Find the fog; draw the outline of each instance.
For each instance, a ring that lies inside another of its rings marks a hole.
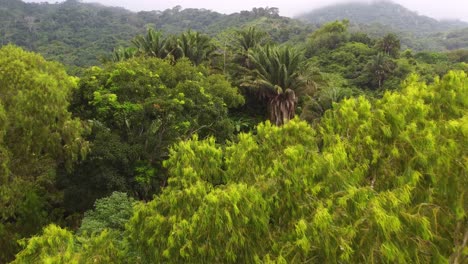
[[[276,0],[242,0],[232,1],[210,0],[167,0],[163,1],[157,0],[84,0],[82,2],[98,2],[105,5],[114,6],[119,6],[133,11],[152,10],[164,10],[179,5],[185,8],[203,8],[223,13],[231,13],[238,12],[242,10],[250,10],[254,7],[278,7],[281,15],[291,17],[313,9],[336,3],[353,2],[348,0]],[[447,0],[443,1],[437,0],[392,0],[402,5],[413,11],[415,11],[422,15],[429,16],[438,19],[460,19],[468,22],[468,0]],[[26,0],[26,2],[44,2],[44,0]],[[52,3],[57,1],[48,1]]]

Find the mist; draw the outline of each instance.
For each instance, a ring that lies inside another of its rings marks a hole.
[[[226,14],[238,12],[244,10],[250,10],[254,7],[278,7],[282,16],[294,17],[296,15],[329,5],[347,2],[373,2],[369,0],[352,1],[346,0],[291,0],[287,1],[281,0],[246,0],[230,1],[208,0],[170,0],[164,1],[142,0],[85,0],[82,2],[97,2],[106,5],[123,7],[130,10],[137,11],[164,10],[179,5],[185,8],[202,8]],[[468,22],[468,0],[448,0],[444,1],[436,0],[394,0],[393,2],[400,4],[409,9],[423,15],[438,19],[459,19]],[[44,0],[27,0],[24,2],[44,2]],[[52,3],[57,1],[48,1]]]

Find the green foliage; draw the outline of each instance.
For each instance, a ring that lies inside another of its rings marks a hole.
[[[391,33],[392,34],[388,34],[381,39],[377,41],[376,45],[378,51],[383,53],[393,58],[397,58],[399,56],[400,48],[400,41],[396,35]]]
[[[129,220],[133,213],[133,206],[135,202],[132,198],[127,197],[127,194],[119,192],[114,192],[111,196],[96,200],[94,210],[86,212],[79,230],[78,233],[83,233],[87,234],[100,233],[106,229],[112,229],[118,231],[123,231],[125,227],[125,223]]]
[[[317,9],[299,16],[298,19],[314,24],[322,25],[333,21],[345,19],[349,20],[354,31],[362,31],[374,37],[382,37],[387,34],[392,33],[397,33],[401,40],[402,46],[419,51],[425,50],[440,51],[467,48],[467,31],[468,23],[459,20],[441,21],[425,16],[420,15],[396,3],[389,1],[375,1],[377,2],[363,3],[355,2],[332,5]]]
[[[197,9],[191,8],[183,9],[179,6],[161,11],[144,11],[136,13],[124,9],[71,0],[53,4],[45,3],[26,3],[19,0],[3,0],[0,9],[0,16],[2,20],[0,26],[0,45],[11,43],[42,54],[48,59],[56,60],[65,64],[72,73],[81,74],[84,67],[98,65],[102,59],[110,56],[116,47],[128,45],[129,41],[139,34],[145,34],[145,28],[150,27],[167,34],[179,35],[191,30],[204,33],[213,36],[230,28],[239,28],[257,26],[262,28],[269,32],[276,41],[285,42],[291,39],[303,39],[305,35],[311,32],[311,27],[299,21],[284,17],[278,16],[278,10],[274,8],[255,8],[255,10],[227,15],[204,9]],[[193,58],[199,57],[201,50],[184,56]],[[204,36],[197,41],[200,47],[204,45]]]
[[[466,238],[468,234],[466,192],[467,127],[468,77],[465,72],[452,72],[428,85],[419,81],[416,75],[410,76],[401,92],[386,92],[381,99],[370,101],[363,97],[346,99],[334,105],[314,128],[296,119],[280,127],[266,123],[258,125],[256,133],[239,134],[236,140],[224,148],[216,145],[213,139],[199,140],[195,137],[175,145],[165,165],[171,175],[167,188],[150,202],[138,205],[132,218],[126,225],[125,242],[113,251],[123,262],[210,263],[299,263],[313,260],[317,262],[375,263],[417,263],[444,262],[463,263],[466,259]],[[31,239],[25,250],[17,256],[24,262],[42,256],[57,259],[68,257],[71,253],[43,254],[60,243],[60,252],[66,249],[82,257],[84,250],[69,246],[80,237],[70,237],[69,233],[61,231],[50,237],[51,226],[42,236]],[[84,249],[94,244],[83,241]],[[56,242],[43,245],[43,240]]]
[[[229,66],[233,69],[229,69],[234,83],[240,85],[244,76],[244,75],[248,74],[250,70],[252,70],[254,66],[249,59],[249,51],[261,46],[265,45],[268,41],[268,35],[266,32],[262,31],[255,27],[249,27],[248,29],[238,30],[233,32],[234,37],[228,35],[228,39],[224,39],[225,47],[224,55],[226,58],[226,54],[229,50],[228,45],[233,52],[232,58],[230,58],[231,63]]]
[[[233,122],[228,118],[228,108],[238,107],[244,100],[222,75],[209,74],[203,66],[195,67],[186,59],[181,59],[174,65],[168,61],[155,58],[135,58],[125,61],[108,64],[104,68],[92,67],[85,75],[80,83],[80,89],[75,95],[73,106],[74,112],[83,119],[92,120],[93,132],[90,139],[93,144],[88,159],[82,162],[75,168],[74,172],[63,180],[63,185],[67,187],[66,197],[78,210],[88,209],[95,199],[108,195],[115,190],[126,192],[133,196],[148,199],[165,184],[166,176],[161,164],[168,156],[168,148],[180,139],[189,138],[195,133],[201,137],[214,136],[221,142],[230,138],[234,130]],[[81,197],[82,204],[76,203],[76,197]]]
[[[299,81],[299,71],[304,61],[303,53],[291,47],[285,46],[281,47],[275,46],[266,46],[264,47],[259,47],[249,50],[249,58],[253,66],[255,75],[253,76],[254,80],[248,83],[249,86],[258,86],[259,88],[263,87],[271,90],[275,92],[279,89],[279,93],[287,89],[296,89],[297,86],[300,86]]]
[[[301,115],[300,116],[302,120],[306,120],[310,123],[317,123],[327,110],[332,108],[333,104],[350,97],[358,95],[363,92],[355,88],[351,88],[349,82],[338,74],[322,73],[322,81],[317,90],[313,96],[306,97],[302,103]]]
[[[88,263],[122,263],[122,249],[119,242],[114,234],[106,230],[96,236],[88,238],[76,237],[70,232],[55,225],[50,225],[44,229],[42,235],[31,238],[27,242],[27,247],[15,257],[17,258],[11,263],[53,263],[62,264],[71,263],[75,264]]]
[[[294,117],[297,99],[295,93],[301,91],[305,94],[310,91],[306,88],[310,88],[312,81],[307,80],[304,75],[301,75],[305,64],[305,57],[301,51],[288,46],[274,46],[268,45],[263,47],[259,46],[248,51],[248,59],[251,64],[251,69],[246,68],[248,75],[244,77],[243,83],[241,85],[248,88],[252,88],[257,90],[260,97],[266,99],[268,106],[270,121],[277,125],[282,125]]]
[[[80,120],[72,117],[68,110],[70,93],[76,88],[76,78],[68,76],[60,64],[49,62],[37,54],[26,52],[19,48],[9,45],[0,49],[0,112],[0,206],[2,212],[0,216],[0,245],[3,250],[0,254],[0,262],[4,262],[11,258],[17,249],[16,240],[31,235],[40,230],[41,226],[52,218],[54,205],[61,203],[60,194],[54,186],[56,170],[59,166],[70,169],[73,162],[84,156],[88,148],[88,144],[81,136],[84,131],[84,127]]]
[[[468,45],[468,36],[467,38],[468,31],[468,27],[465,26],[465,28],[452,31],[447,33],[445,37],[443,42],[445,46],[448,50],[467,49]]]
[[[66,1],[56,4],[38,3],[23,3],[18,0],[10,0],[6,2],[20,2],[20,4],[1,10],[2,23],[0,27],[0,45],[11,43],[43,54],[46,58],[59,61],[67,65],[72,72],[79,72],[81,67],[99,64],[99,58],[104,56],[111,52],[114,47],[121,45],[143,30],[146,23],[135,14],[121,8],[107,7],[100,5],[83,3],[76,1]],[[2,1],[3,8],[6,1]]]
[[[463,135],[462,120],[466,119],[466,98],[465,94],[467,77],[463,72],[455,73],[451,72],[443,80],[429,86],[419,83],[414,77],[407,82],[402,94],[385,93],[385,97],[375,103],[375,108],[371,109],[369,103],[362,99],[346,101],[336,110],[327,114],[323,123],[324,144],[332,146],[338,143],[343,144],[333,133],[352,135],[345,137],[344,147],[348,157],[363,157],[361,164],[368,174],[359,181],[366,181],[372,189],[390,195],[393,191],[400,201],[392,201],[393,206],[402,203],[407,212],[400,211],[398,231],[390,231],[401,235],[392,236],[392,245],[382,244],[384,248],[391,249],[392,256],[388,255],[390,251],[382,251],[384,259],[395,262],[395,254],[403,256],[400,262],[418,259],[424,262],[423,254],[411,255],[406,248],[413,246],[424,252],[425,247],[432,248],[434,259],[440,258],[440,254],[447,258],[452,254],[452,250],[444,244],[450,241],[451,245],[457,247],[458,239],[439,229],[439,212],[445,211],[444,231],[454,230],[461,224],[458,206],[464,207],[461,211],[466,211],[466,203],[461,202],[464,196],[463,185],[465,180],[466,168],[462,161],[467,154],[462,146],[466,143]],[[432,241],[425,243],[408,243],[412,240],[401,233],[421,236],[422,241]],[[439,109],[445,105],[453,105],[455,112]],[[380,223],[384,237],[388,238],[388,230]],[[375,234],[368,238],[374,242],[379,239]],[[448,122],[456,126],[449,129]],[[452,94],[458,94],[458,97],[448,96]],[[455,185],[447,186],[448,181]],[[406,224],[408,229],[402,233]],[[397,243],[402,243],[399,250]],[[387,211],[387,216],[390,221],[390,215]],[[446,175],[452,175],[449,180]],[[452,112],[448,116],[444,113]],[[452,203],[459,204],[455,207]],[[446,199],[452,199],[451,203]],[[434,100],[429,98],[440,98]]]
[[[48,202],[44,196],[48,195],[50,196],[55,195],[45,193],[32,182],[27,181],[17,177],[16,177],[5,182],[0,185],[0,206],[1,210],[0,219],[0,246],[3,250],[0,254],[0,260],[5,262],[12,259],[13,255],[18,252],[20,248],[17,241],[23,238],[37,233],[48,220],[47,213]]]
[[[119,47],[114,49],[112,56],[110,59],[104,58],[103,61],[106,62],[110,61],[117,62],[129,59],[135,57],[137,53],[137,49],[132,47],[128,48]]]
[[[238,40],[240,48],[242,54],[247,54],[249,50],[258,46],[264,44],[265,40],[267,37],[267,33],[263,31],[259,31],[258,28],[254,27],[250,27],[247,29],[238,31]]]
[[[334,74],[338,73],[345,78],[349,86],[372,91],[378,91],[390,89],[397,89],[410,73],[414,72],[419,74],[423,80],[431,82],[435,76],[442,76],[452,69],[466,70],[466,66],[462,63],[463,59],[463,51],[458,51],[450,53],[420,52],[413,54],[411,50],[407,50],[400,55],[400,41],[395,34],[388,34],[379,39],[375,43],[369,40],[367,35],[363,33],[357,37],[354,32],[349,39],[347,37],[343,38],[343,42],[336,48],[328,49],[320,48],[315,50],[315,56],[310,59],[308,63],[318,66],[323,73],[330,73]],[[311,36],[308,46],[309,53],[313,50],[315,38],[322,39],[318,36],[324,35],[328,26],[329,30],[335,28],[336,32],[345,36],[349,35],[346,28],[338,22],[325,25]],[[321,47],[325,44],[316,46]]]
[[[345,42],[349,40],[350,36],[348,32],[349,21],[347,20],[340,21],[336,21],[327,23],[317,30],[312,33],[308,39],[306,55],[310,57],[324,53],[337,48]]]
[[[28,241],[27,246],[21,253],[16,256],[16,260],[12,263],[73,263],[73,251],[76,246],[76,242],[73,234],[68,231],[54,225],[50,225],[44,229],[42,236],[32,238]]]
[[[264,238],[267,232],[268,218],[266,204],[259,191],[244,184],[232,184],[225,188],[219,188],[210,191],[210,184],[197,181],[193,185],[179,190],[170,188],[154,201],[138,209],[134,217],[129,224],[130,248],[136,251],[145,262],[166,262],[177,263],[191,261],[216,263],[243,262],[252,262],[258,246],[257,242]],[[173,203],[181,205],[173,208]],[[155,232],[147,232],[148,228]],[[186,204],[188,200],[190,204]]]
[[[139,53],[148,56],[160,58],[166,58],[169,52],[166,46],[166,40],[163,38],[161,33],[156,31],[152,28],[148,28],[146,36],[139,35],[133,39],[132,43],[137,49]]]
[[[366,66],[365,72],[370,80],[370,87],[376,87],[377,89],[381,89],[384,83],[394,71],[396,67],[395,62],[387,55],[383,53],[378,53]]]
[[[73,119],[67,109],[69,96],[76,87],[77,79],[67,76],[62,66],[56,63],[48,62],[38,55],[26,52],[13,46],[5,46],[0,51],[2,70],[0,74],[0,91],[2,95],[2,101],[8,124],[7,131],[5,135],[9,140],[4,142],[9,149],[15,162],[12,166],[12,173],[28,177],[36,177],[45,172],[48,168],[38,169],[55,160],[69,163],[78,159],[81,150],[85,143],[81,140],[80,135],[83,130],[81,122],[77,119]]]
[[[364,74],[366,65],[371,59],[373,55],[375,55],[376,51],[363,42],[348,42],[340,47],[329,52],[322,54],[318,57],[314,58],[322,71],[330,73],[338,73],[347,79],[354,83]]]
[[[169,58],[176,61],[183,58],[188,58],[193,64],[198,65],[204,62],[209,62],[216,54],[215,52],[217,48],[214,44],[209,36],[189,30],[178,35],[172,35],[166,38],[164,38],[161,32],[158,32],[151,28],[148,28],[146,36],[138,35],[132,42],[138,51],[137,54],[145,56],[160,58],[164,59]],[[118,58],[122,57],[131,58],[132,54],[124,54],[124,56],[114,56]]]
[[[173,43],[169,44],[169,49],[171,50],[171,54],[176,60],[184,57],[189,59],[194,65],[198,65],[205,61],[208,61],[213,58],[216,54],[215,52],[217,48],[211,40],[209,36],[195,32],[189,30],[189,31],[183,33],[175,40],[176,44],[175,46]]]
[[[7,123],[7,117],[3,106],[1,100],[0,101],[0,183],[3,184],[8,181],[9,169],[8,170],[9,159],[9,155],[6,148],[4,146],[4,137],[6,133]]]
[[[78,237],[80,243],[81,241],[81,248],[76,248],[75,250],[80,253],[77,254],[78,263],[123,263],[125,258],[123,253],[124,251],[124,244],[121,240],[120,241],[121,237],[118,233],[106,230],[105,230],[98,235],[92,236],[90,238],[86,238]]]
[[[259,8],[230,15],[222,15],[208,10],[173,8],[168,10],[136,13],[68,0],[61,4],[29,4],[16,0],[6,0],[0,8],[0,43],[17,42],[68,63],[78,65],[96,64],[96,55],[113,52],[112,57],[102,58],[103,65],[80,71],[81,79],[68,76],[62,66],[12,46],[0,48],[0,263],[9,262],[23,245],[15,263],[291,263],[314,262],[349,263],[465,263],[468,239],[466,190],[467,146],[467,57],[464,49],[443,53],[419,50],[424,47],[462,47],[463,31],[429,35],[422,31],[421,39],[378,25],[362,26],[334,19],[314,32],[296,20],[280,17],[277,8]],[[147,27],[147,33],[134,38],[129,48],[131,37]],[[256,124],[264,119],[267,111],[272,122]],[[247,103],[242,107],[244,99],[234,85],[240,86]],[[401,9],[406,18],[419,18]],[[460,26],[454,22],[443,30]],[[308,123],[293,118],[296,113]],[[375,4],[395,8],[391,3]],[[37,231],[52,222],[41,234]]]

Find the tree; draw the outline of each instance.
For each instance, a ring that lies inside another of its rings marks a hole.
[[[255,27],[249,27],[249,29],[239,30],[235,33],[235,39],[233,47],[235,54],[232,60],[234,66],[231,74],[233,77],[233,82],[240,85],[244,74],[248,74],[248,71],[253,69],[253,66],[249,59],[249,51],[265,44],[268,36],[266,32],[260,31]]]
[[[295,119],[280,127],[267,122],[259,125],[254,133],[242,133],[227,146],[217,145],[213,137],[201,140],[196,137],[175,144],[165,165],[170,175],[167,188],[151,201],[137,206],[133,216],[127,224],[122,244],[116,244],[107,231],[77,245],[81,239],[53,226],[46,227],[43,235],[32,238],[16,260],[22,263],[47,257],[53,260],[84,256],[93,256],[125,263],[145,262],[270,263],[301,263],[313,260],[319,262],[368,263],[465,262],[468,231],[466,194],[467,120],[467,73],[452,72],[428,85],[419,81],[416,75],[409,77],[401,91],[385,93],[382,98],[371,101],[363,97],[346,99],[334,105],[314,128],[303,121]]]
[[[189,30],[178,35],[173,35],[166,37],[163,36],[161,32],[158,32],[151,28],[148,28],[146,36],[138,35],[140,36],[135,37],[132,43],[137,49],[140,55],[159,58],[163,59],[168,58],[176,61],[183,58],[187,58],[195,65],[199,65],[204,62],[209,62],[216,54],[217,48],[214,44],[209,36]],[[119,53],[117,57],[122,57]]]
[[[79,119],[73,118],[68,109],[71,92],[76,88],[77,79],[67,75],[62,65],[47,61],[41,56],[10,45],[0,48],[0,98],[0,206],[2,210],[0,217],[0,246],[3,250],[0,254],[0,262],[9,260],[17,249],[16,240],[32,234],[40,230],[41,226],[54,218],[52,214],[52,209],[61,203],[60,194],[55,185],[55,176],[59,167],[71,168],[73,162],[84,156],[88,148],[88,143],[82,138],[85,128],[83,124]]]
[[[360,92],[360,90],[351,87],[348,81],[338,74],[321,73],[321,82],[316,92],[312,96],[306,97],[303,104],[301,114],[300,116],[302,120],[305,120],[312,124],[317,123],[327,110],[332,109],[333,105],[334,104],[352,96],[357,96]]]
[[[174,64],[170,61],[149,57],[139,57],[117,63],[107,64],[104,68],[92,67],[80,81],[80,88],[75,94],[72,108],[75,114],[86,120],[92,120],[92,132],[89,138],[93,145],[87,159],[81,162],[75,169],[73,173],[62,179],[61,185],[67,189],[65,194],[69,208],[80,211],[89,209],[96,198],[107,196],[114,191],[127,192],[130,196],[148,200],[166,184],[166,174],[160,163],[167,158],[169,146],[182,139],[189,138],[195,133],[201,137],[214,136],[221,142],[230,138],[234,129],[233,123],[228,116],[228,108],[233,108],[243,103],[243,99],[236,88],[232,87],[223,75],[209,74],[207,69],[201,66],[195,67],[186,59],[180,59]]]
[[[297,100],[295,91],[303,87],[307,86],[307,82],[300,78],[301,67],[304,65],[305,59],[301,52],[293,48],[286,46],[280,47],[268,45],[264,47],[259,47],[249,50],[249,59],[253,65],[251,73],[247,80],[242,85],[247,87],[251,87],[259,90],[260,96],[268,101],[269,115],[271,122],[279,126],[285,123],[294,117],[296,104]]]
[[[78,234],[86,234],[91,235],[94,233],[100,233],[106,229],[111,229],[117,231],[123,232],[125,228],[125,223],[129,220],[133,213],[133,207],[135,203],[134,199],[128,197],[126,193],[117,192],[113,192],[110,196],[96,200],[95,205],[95,209],[86,212],[81,224]]]
[[[170,52],[167,50],[166,41],[162,35],[162,33],[156,31],[152,28],[148,28],[147,31],[146,36],[139,35],[132,40],[132,44],[137,48],[138,53],[145,56],[149,56],[163,59],[167,57]]]
[[[367,73],[371,79],[371,85],[380,89],[383,85],[385,81],[392,73],[396,67],[395,62],[387,55],[383,53],[378,53],[366,66]]]
[[[104,59],[104,62],[112,61],[113,62],[117,62],[125,60],[132,58],[136,56],[138,52],[138,50],[134,48],[129,48],[117,47],[119,48],[115,48],[110,59]]]
[[[238,36],[237,41],[240,47],[240,54],[246,56],[248,55],[248,51],[258,46],[260,46],[266,43],[264,43],[267,37],[267,36],[266,32],[261,31],[257,30],[258,29],[254,27],[250,27],[247,29],[241,30],[237,32]],[[247,67],[249,66],[244,64],[243,66]]]
[[[342,21],[336,21],[327,23],[311,34],[307,42],[306,56],[309,57],[320,55],[329,51],[337,48],[350,39],[350,35],[348,32],[349,22],[347,19]]]
[[[125,260],[122,257],[123,248],[120,242],[114,233],[105,230],[98,235],[89,237],[80,237],[74,236],[72,232],[55,225],[50,225],[45,228],[40,236],[35,236],[27,241],[27,247],[17,255],[15,260],[11,263],[47,263],[47,262],[64,264],[67,263],[121,263]]]
[[[183,33],[179,36],[177,38],[169,48],[171,55],[173,55],[176,60],[180,58],[186,57],[197,66],[203,62],[209,62],[216,54],[217,47],[213,43],[210,37],[206,35],[195,32],[190,30]]]
[[[390,33],[386,35],[381,39],[377,41],[376,46],[379,52],[382,52],[387,55],[393,58],[397,58],[399,56],[400,50],[401,47],[399,38],[394,34]]]
[[[357,78],[362,75],[369,60],[371,60],[376,53],[375,50],[370,47],[366,44],[357,42],[347,42],[338,48],[320,56],[321,57],[316,58],[318,64],[322,71],[330,73],[338,73],[349,80],[353,80]]]

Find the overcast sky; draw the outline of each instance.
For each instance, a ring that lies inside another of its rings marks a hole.
[[[150,10],[164,10],[179,5],[185,8],[203,8],[223,13],[231,13],[238,12],[242,10],[250,10],[254,7],[278,7],[281,15],[290,17],[312,9],[325,6],[330,4],[342,2],[351,2],[348,0],[256,0],[238,0],[234,1],[216,0],[83,0],[83,2],[98,2],[107,5],[124,7],[133,11]],[[411,10],[416,11],[420,14],[439,19],[460,19],[468,22],[468,0],[392,0],[402,5]],[[24,0],[27,2],[43,2],[46,0]],[[58,2],[54,0],[49,2]]]

